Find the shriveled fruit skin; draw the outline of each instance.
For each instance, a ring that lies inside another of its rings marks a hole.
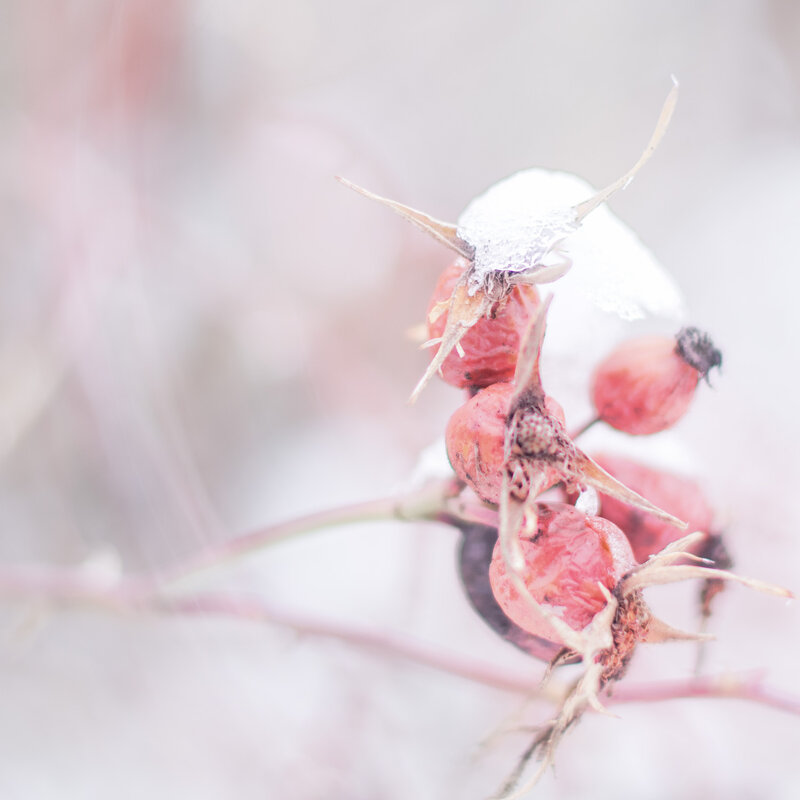
[[[713,511],[697,483],[691,479],[653,468],[628,458],[601,454],[594,459],[614,477],[658,506],[687,522],[689,532],[700,531],[709,533],[713,522]],[[600,515],[621,528],[630,542],[637,561],[642,562],[686,533],[642,510],[636,509],[614,498],[600,493]]]
[[[463,358],[454,349],[444,361],[441,368],[441,375],[447,383],[460,388],[481,388],[513,378],[521,339],[531,318],[541,303],[536,287],[528,285],[517,285],[504,299],[493,306],[490,316],[481,318],[462,338],[460,344],[464,352]],[[448,301],[457,281],[467,267],[465,259],[459,259],[442,273],[436,286],[428,310],[429,315],[438,303]],[[442,336],[447,320],[447,310],[428,323],[429,338],[434,339]]]
[[[446,443],[449,460],[459,478],[472,488],[484,501],[498,504],[500,497],[504,465],[505,430],[510,401],[515,389],[514,383],[504,382],[494,384],[481,390],[454,412],[449,421],[446,431]],[[564,423],[563,409],[549,396],[546,400],[547,411]],[[542,467],[548,471],[547,485],[555,484],[562,478],[554,469]]]
[[[599,418],[616,429],[634,435],[650,434],[666,430],[675,424],[688,410],[701,374],[676,352],[676,340],[671,337],[646,337],[625,342],[610,354],[596,369],[592,385],[592,398]]]
[[[498,536],[497,529],[486,525],[465,523],[460,526],[462,539],[458,555],[458,564],[461,581],[470,603],[485,623],[501,637],[521,650],[536,658],[549,662],[558,654],[559,645],[529,633],[521,628],[508,618],[494,598],[489,579],[489,569],[493,552]]]
[[[584,514],[572,506],[558,503],[539,503],[538,508],[538,521],[536,533],[530,536],[520,531],[520,541],[525,561],[522,577],[527,588],[537,602],[556,614],[575,631],[582,630],[607,603],[597,583],[601,583],[612,593],[622,576],[636,564],[629,542],[622,531],[608,520]],[[495,599],[508,617],[529,633],[560,644],[560,638],[552,627],[533,609],[512,584],[499,544],[494,549],[489,576]]]

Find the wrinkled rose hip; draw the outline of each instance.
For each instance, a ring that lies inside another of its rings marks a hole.
[[[557,503],[539,503],[538,508],[538,526],[534,535],[519,534],[525,561],[522,577],[531,595],[539,604],[554,612],[575,631],[581,631],[607,603],[597,583],[601,583],[612,593],[621,577],[636,564],[629,542],[622,531],[607,519],[586,515],[569,505]],[[499,545],[494,550],[490,571],[490,581],[495,598],[507,616],[521,628],[532,634],[557,643],[561,640],[554,630],[525,600],[511,583]]]
[[[722,357],[707,335],[694,328],[684,328],[676,338],[650,337],[636,339],[623,343],[598,366],[593,379],[592,397],[599,418],[618,430],[635,435],[650,434],[665,430],[675,424],[688,409],[700,378],[706,377],[710,369],[721,364]]]
[[[594,460],[614,477],[659,507],[688,522],[688,530],[709,532],[713,521],[713,511],[700,488],[693,480],[647,466],[634,460],[618,456],[599,455]],[[618,499],[600,493],[600,515],[609,520],[622,529],[630,542],[637,561],[642,562],[682,536],[683,532],[646,511],[634,508]]]
[[[534,286],[521,284],[514,287],[506,297],[494,303],[488,315],[480,318],[466,333],[460,341],[463,357],[454,348],[441,364],[441,376],[449,384],[459,388],[481,388],[513,378],[521,339],[531,318],[540,304],[538,292]],[[448,318],[447,305],[457,282],[468,266],[466,259],[459,259],[441,274],[428,309],[428,334],[430,339],[437,339],[443,336]]]

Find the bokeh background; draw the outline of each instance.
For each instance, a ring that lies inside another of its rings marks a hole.
[[[503,176],[531,165],[571,171],[601,186],[629,167],[648,137],[673,73],[682,81],[678,110],[661,149],[613,208],[651,247],[685,293],[691,321],[709,329],[725,353],[724,369],[678,428],[643,447],[699,475],[718,508],[741,572],[800,588],[797,491],[800,202],[800,6],[787,0],[556,2],[256,2],[75,0],[2,3],[0,33],[0,557],[4,564],[114,565],[130,571],[158,571],[212,543],[276,520],[393,492],[406,483],[422,450],[440,435],[460,393],[434,384],[412,408],[404,402],[426,362],[404,333],[420,320],[447,253],[416,230],[333,181],[335,173],[451,221],[474,195]],[[497,788],[530,734],[509,733],[482,745],[497,728],[540,722],[550,711],[515,696],[350,646],[244,621],[160,618],[60,607],[42,601],[8,604],[0,611],[0,797],[37,798],[481,798]],[[299,612],[397,634],[535,677],[541,669],[486,630],[461,596],[454,565],[456,534],[440,525],[373,524],[328,531],[277,546],[209,579]],[[691,701],[619,707],[621,719],[587,718],[567,739],[539,797],[796,797],[798,718],[736,701]],[[705,662],[708,672],[765,670],[772,686],[798,694],[798,608],[734,587],[721,600]],[[693,646],[641,647],[630,680],[687,677],[693,667]],[[693,626],[694,586],[653,593],[653,603],[672,623]]]

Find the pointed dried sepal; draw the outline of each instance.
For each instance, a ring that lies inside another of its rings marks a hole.
[[[644,569],[634,571],[622,580],[624,594],[653,585],[662,585],[690,579],[710,579],[731,581],[736,582],[758,591],[789,599],[794,598],[794,594],[786,588],[758,580],[747,578],[725,570],[691,565],[665,565],[657,564],[653,566],[648,564]]]
[[[514,378],[515,390],[510,403],[512,409],[522,395],[531,388],[538,393],[544,394],[541,384],[539,365],[542,346],[546,329],[546,318],[552,299],[551,294],[542,304],[535,317],[531,319],[528,329],[522,340]]]
[[[670,641],[708,641],[716,639],[713,635],[702,633],[698,633],[686,632],[675,628],[655,617],[651,617],[648,623],[646,635],[644,641],[648,643],[660,643]]]
[[[535,499],[548,485],[546,473],[539,473],[530,480],[527,498],[523,500],[514,496],[512,480],[507,471],[504,471],[499,508],[499,520],[498,541],[505,569],[506,576],[523,601],[537,616],[554,630],[564,645],[577,652],[583,652],[583,637],[556,614],[542,606],[533,596],[524,579],[523,572],[526,565],[520,541],[520,533],[534,535],[538,527],[538,520]]]
[[[619,190],[626,187],[641,168],[649,159],[658,146],[668,126],[678,99],[678,84],[673,76],[673,86],[664,103],[655,129],[647,146],[634,166],[610,185],[575,207],[576,218],[580,222],[592,211],[607,200]]]
[[[643,565],[639,569],[644,569],[647,565],[657,560],[661,563],[672,563],[677,560],[684,557],[691,556],[695,546],[699,544],[708,537],[704,531],[694,531],[670,543],[657,553],[655,554]]]
[[[335,176],[339,182],[368,198],[383,204],[395,212],[435,238],[460,255],[468,259],[472,259],[472,253],[470,248],[457,234],[456,226],[442,222],[424,213],[402,204],[377,195],[359,186],[340,176]]]
[[[603,493],[646,511],[671,524],[681,529],[687,529],[687,523],[659,508],[643,497],[619,482],[604,470],[586,454],[576,448],[578,473],[582,482]]]
[[[521,573],[525,566],[524,556],[519,540],[519,533],[525,519],[525,501],[512,496],[512,483],[506,468],[503,474],[499,510],[499,517],[500,523],[498,533],[502,553],[507,570],[521,578]]]
[[[412,393],[409,402],[414,403],[421,392],[453,349],[457,347],[460,341],[466,334],[490,308],[490,301],[481,293],[470,296],[467,291],[465,281],[461,280],[456,286],[451,297],[447,311],[447,320],[438,350],[429,365],[425,373]]]

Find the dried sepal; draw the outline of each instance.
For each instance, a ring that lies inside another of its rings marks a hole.
[[[689,632],[681,630],[669,625],[656,617],[651,617],[649,623],[644,641],[651,644],[673,641],[698,641],[703,642],[713,640],[715,636],[700,632]]]
[[[608,495],[628,504],[649,512],[660,519],[681,529],[687,529],[687,523],[661,509],[616,479],[608,473],[586,454],[579,450],[579,462],[578,466],[585,484],[604,494]]]
[[[459,346],[459,342],[481,317],[488,313],[492,305],[485,296],[481,295],[470,296],[466,288],[465,280],[461,278],[456,285],[447,306],[447,321],[442,336],[438,341],[432,340],[424,346],[439,343],[439,348],[422,377],[414,389],[408,402],[415,402],[421,392],[436,372],[440,369],[442,364],[453,349]]]
[[[522,572],[526,565],[519,538],[521,531],[534,532],[539,524],[535,503],[518,499],[513,493],[510,476],[505,472],[503,478],[503,482],[499,513],[500,526],[498,533],[498,540],[501,554],[506,567],[506,574],[512,585],[527,606],[543,621],[550,625],[560,638],[561,642],[576,653],[581,653],[582,641],[580,635],[554,613],[536,601],[525,582]],[[530,485],[530,496],[536,496],[543,490],[545,481],[543,474]]]
[[[471,248],[459,238],[455,225],[440,221],[422,212],[400,203],[383,197],[371,192],[340,176],[335,176],[338,181],[349,188],[366,197],[386,206],[422,230],[428,233],[440,242],[460,255],[468,259],[472,258]]]
[[[511,398],[511,404],[512,408],[519,402],[523,394],[533,387],[541,391],[540,363],[541,351],[546,330],[546,319],[552,300],[551,294],[543,302],[536,315],[531,320],[528,328],[522,340],[514,377],[515,391]]]
[[[583,219],[596,208],[609,200],[611,196],[621,189],[626,188],[641,168],[650,158],[660,143],[667,129],[676,105],[678,97],[678,81],[672,76],[673,86],[664,103],[655,129],[652,134],[647,146],[634,166],[627,172],[607,187],[575,207],[576,216],[579,221]]]
[[[576,636],[573,649],[582,655],[584,669],[567,694],[557,715],[543,726],[531,744],[522,755],[516,767],[506,780],[502,788],[495,796],[496,800],[515,800],[526,795],[541,778],[549,766],[553,764],[557,749],[563,737],[572,725],[578,721],[587,708],[614,717],[602,704],[599,698],[600,693],[608,681],[604,654],[615,647],[612,631],[619,607],[618,599],[600,582],[600,589],[607,601],[605,606],[594,618],[590,625]],[[518,785],[524,771],[530,760],[537,756],[541,762],[535,772],[522,786]]]
[[[793,593],[786,588],[762,581],[741,576],[729,571],[707,566],[683,563],[688,559],[697,558],[690,552],[693,547],[708,536],[702,532],[694,532],[672,543],[641,565],[630,571],[621,581],[621,591],[626,594],[654,585],[662,585],[692,579],[708,579],[737,582],[757,591],[790,599],[794,597]]]
[[[619,190],[628,185],[635,175],[648,160],[663,137],[677,101],[677,83],[675,83],[662,108],[657,125],[644,151],[634,166],[609,186],[576,205],[550,209],[531,218],[509,209],[503,209],[503,217],[499,216],[489,194],[476,198],[459,217],[457,228],[458,236],[472,247],[474,253],[472,270],[469,275],[469,288],[471,293],[482,291],[495,298],[508,291],[510,285],[518,281],[541,283],[548,282],[566,271],[568,261],[559,249],[564,240],[579,229],[585,217]]]
[[[654,585],[662,585],[690,579],[710,579],[736,582],[760,592],[771,594],[788,599],[794,598],[794,594],[786,588],[766,582],[741,576],[735,573],[710,567],[682,564],[675,564],[661,567],[652,566],[648,569],[631,576],[624,582],[626,592]]]

